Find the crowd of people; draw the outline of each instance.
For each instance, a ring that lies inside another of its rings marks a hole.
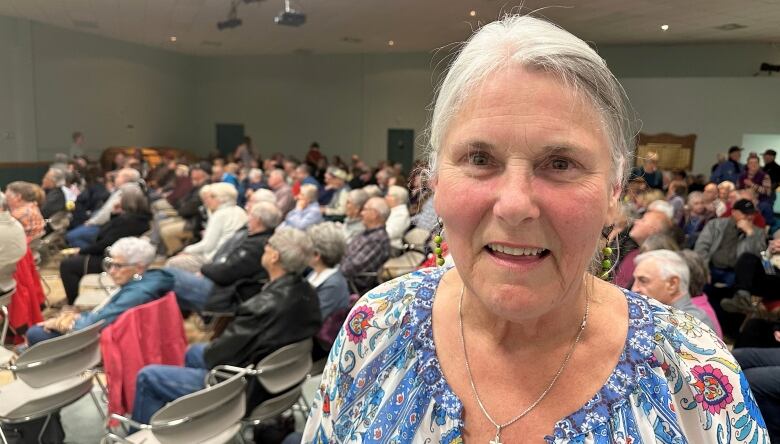
[[[351,306],[350,294],[363,294],[380,282],[424,265],[418,261],[394,271],[392,266],[406,253],[405,234],[416,227],[435,237],[438,224],[430,192],[423,189],[418,167],[407,179],[399,166],[383,162],[371,169],[355,155],[348,166],[336,155],[329,161],[313,143],[304,161],[278,154],[261,161],[248,140],[233,155],[191,163],[172,157],[151,168],[133,156],[117,155],[109,172],[81,156],[53,164],[40,183],[14,182],[6,185],[0,216],[4,225],[5,264],[20,264],[19,269],[2,275],[3,290],[27,286],[27,316],[11,325],[17,342],[29,345],[102,321],[109,325],[125,311],[174,291],[182,311],[197,314],[228,313],[235,318],[217,340],[189,348],[184,369],[150,365],[139,373],[134,418],[144,422],[165,403],[203,387],[203,372],[218,364],[246,366],[279,347],[313,335],[331,315],[342,322]],[[603,278],[684,311],[754,357],[780,352],[780,325],[777,321],[779,239],[770,239],[777,230],[772,206],[779,179],[773,150],[765,151],[763,170],[753,154],[745,165],[738,163],[740,149],[731,147],[728,160],[713,167],[713,181],[702,183],[682,173],[661,172],[652,153],[632,174],[622,196],[622,209],[605,241],[614,247],[613,267]],[[51,230],[47,222],[63,211],[72,215],[65,237],[70,253],[58,264],[68,304],[57,317],[42,321],[33,260],[34,242]],[[82,276],[106,270],[120,289],[99,309],[82,314],[73,309]],[[747,372],[755,391],[777,380],[777,373]],[[739,329],[723,320],[731,312],[753,318]],[[181,381],[177,391],[160,383],[163,379]],[[256,393],[258,403],[269,394]]]

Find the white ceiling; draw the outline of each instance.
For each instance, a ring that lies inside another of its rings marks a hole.
[[[515,8],[522,1],[490,0],[293,0],[293,5],[307,14],[307,24],[297,29],[273,24],[273,18],[282,8],[282,0],[269,0],[239,5],[238,15],[243,21],[243,27],[219,32],[215,23],[227,17],[230,0],[0,0],[0,15],[21,17],[66,28],[191,54],[207,55],[268,54],[302,51],[317,53],[359,53],[429,51],[452,42],[464,40],[473,28]],[[582,38],[600,44],[641,43],[761,42],[780,43],[780,0],[557,0],[553,1],[525,0],[523,11],[545,8],[540,13]],[[727,32],[716,27],[736,22],[747,27]],[[662,23],[671,26],[665,33],[660,30]],[[470,10],[477,10],[476,18],[469,17]],[[344,38],[359,39],[357,43],[344,41]],[[177,36],[177,43],[169,42],[170,36]],[[391,48],[387,43],[390,39],[396,43]]]

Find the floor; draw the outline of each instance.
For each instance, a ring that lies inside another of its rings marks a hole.
[[[61,418],[66,436],[66,443],[73,444],[98,444],[106,433],[105,422],[98,411],[91,396],[86,396],[75,403],[62,409]],[[53,258],[48,264],[44,264],[40,271],[49,304],[54,307],[60,305],[65,299],[64,289],[58,274],[58,258]],[[201,342],[208,340],[208,336],[199,329],[195,317],[185,320],[185,333],[190,343]],[[319,375],[308,380],[304,385],[304,396],[310,401],[319,383]],[[14,380],[9,371],[0,371],[0,387],[8,384]],[[57,315],[58,308],[48,308],[44,312],[44,317],[48,318]],[[296,414],[296,430],[302,431],[305,421],[300,416]],[[96,386],[95,392],[105,412],[105,405],[102,394]],[[162,264],[156,262],[153,267]]]

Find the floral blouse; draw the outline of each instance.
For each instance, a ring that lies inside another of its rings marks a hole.
[[[629,327],[623,353],[608,380],[592,399],[575,412],[560,420],[545,438],[547,443],[769,443],[765,424],[740,368],[725,346],[714,333],[691,316],[624,289],[629,309]],[[303,443],[463,443],[462,403],[445,380],[437,356],[432,334],[431,313],[435,292],[444,269],[424,269],[383,284],[365,295],[352,310],[332,349],[304,434]]]

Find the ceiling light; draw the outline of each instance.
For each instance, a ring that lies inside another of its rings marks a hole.
[[[475,10],[471,10],[469,13],[469,14],[471,17],[475,17],[476,16],[476,12]]]
[[[669,25],[665,24],[664,25],[660,25],[662,26],[660,27],[662,31],[667,31],[669,29]]]
[[[389,46],[394,46],[394,44],[395,44],[393,40],[389,40],[388,43]]]
[[[176,36],[172,36],[169,38],[170,42],[175,42],[177,41],[177,37]]]

